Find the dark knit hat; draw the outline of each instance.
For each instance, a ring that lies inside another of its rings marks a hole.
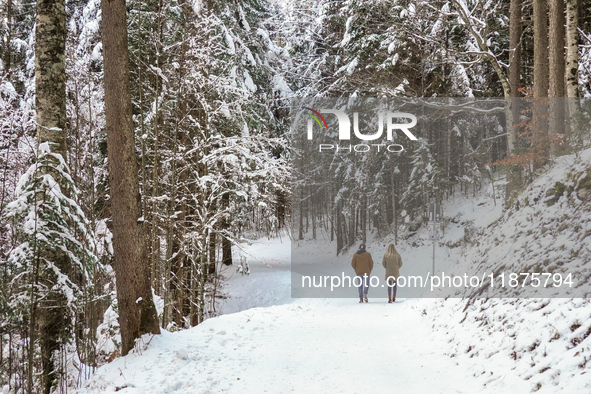
[[[358,251],[355,253],[360,254],[361,254],[366,252],[365,248],[365,244],[362,243],[360,246]]]

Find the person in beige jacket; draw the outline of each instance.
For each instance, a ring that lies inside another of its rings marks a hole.
[[[387,283],[388,289],[388,302],[391,303],[395,302],[396,293],[397,287],[397,281],[400,275],[399,269],[402,267],[403,263],[400,254],[396,250],[393,244],[389,244],[387,251],[384,255],[382,260],[382,264],[386,270],[385,278]]]
[[[367,298],[369,282],[369,276],[373,268],[374,264],[371,254],[365,250],[365,244],[361,244],[359,249],[354,255],[352,260],[351,265],[355,271],[356,275],[361,278],[361,284],[358,288],[359,292],[360,303],[364,302],[368,303],[368,298]]]

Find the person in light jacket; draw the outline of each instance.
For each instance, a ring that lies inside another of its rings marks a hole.
[[[387,249],[386,253],[384,255],[382,260],[382,264],[386,270],[385,278],[387,283],[388,291],[388,303],[392,303],[395,302],[396,293],[397,287],[397,281],[400,275],[399,270],[403,266],[402,260],[400,254],[396,250],[393,244],[390,244]]]
[[[371,254],[365,250],[365,244],[361,244],[358,251],[354,254],[351,265],[355,271],[356,275],[361,278],[361,284],[358,288],[359,292],[360,303],[364,302],[368,303],[367,293],[368,295],[369,275],[370,275],[374,265]]]

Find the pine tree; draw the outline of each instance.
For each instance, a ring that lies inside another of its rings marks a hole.
[[[408,181],[408,185],[402,196],[401,201],[403,208],[408,212],[411,221],[422,216],[425,212],[428,199],[438,185],[437,182],[440,171],[431,151],[431,145],[423,138],[419,138],[416,142],[417,145],[411,156],[411,163],[412,169]]]
[[[33,366],[36,338],[35,333],[39,324],[43,369],[42,391],[48,393],[53,389],[59,375],[65,368],[56,358],[56,351],[64,351],[64,347],[73,340],[78,319],[84,308],[83,299],[91,290],[87,285],[92,282],[92,273],[100,269],[94,253],[94,242],[89,223],[77,202],[78,192],[69,174],[69,170],[61,155],[51,152],[48,141],[39,145],[39,156],[36,161],[21,178],[15,193],[15,200],[6,206],[6,215],[16,223],[18,244],[10,253],[8,259],[8,274],[11,279],[11,295],[8,306],[10,311],[9,319],[28,322],[30,328],[29,367],[28,389],[34,391],[37,385],[33,380]]]

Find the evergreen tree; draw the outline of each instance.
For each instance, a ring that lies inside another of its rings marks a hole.
[[[58,351],[65,351],[65,346],[74,340],[74,336],[80,334],[80,317],[84,312],[84,299],[92,295],[92,275],[99,267],[94,252],[94,242],[89,223],[76,201],[79,193],[74,184],[63,158],[49,149],[49,142],[40,144],[38,159],[21,178],[15,192],[15,200],[7,205],[5,215],[16,223],[18,245],[9,253],[6,273],[11,278],[9,296],[2,307],[8,312],[3,317],[2,326],[11,326],[18,322],[27,324],[29,329],[29,376],[28,389],[32,391],[40,390],[49,393],[57,382],[58,372],[63,373],[65,366],[59,362]],[[44,372],[42,389],[35,389],[41,385],[32,379],[36,348],[38,323],[41,329],[40,336]]]
[[[403,208],[408,212],[411,220],[422,217],[426,211],[428,200],[438,186],[438,178],[440,175],[440,171],[431,151],[431,145],[423,138],[419,138],[411,156],[411,172],[407,182],[407,186],[402,196],[401,200]]]

